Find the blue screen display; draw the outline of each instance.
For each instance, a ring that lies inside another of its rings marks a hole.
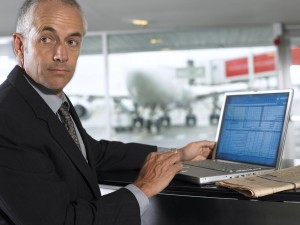
[[[223,120],[221,127],[218,143],[217,154],[217,159],[231,160],[249,163],[259,164],[269,166],[273,166],[276,164],[276,160],[280,145],[286,109],[288,102],[288,93],[237,95],[227,96],[223,115]]]

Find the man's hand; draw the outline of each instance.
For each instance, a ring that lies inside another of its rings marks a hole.
[[[182,169],[182,165],[180,161],[180,154],[169,151],[167,152],[154,152],[149,154],[143,166],[137,179],[134,184],[139,188],[145,193],[147,197],[151,197],[157,194],[167,187],[167,186],[176,174]]]
[[[167,187],[167,186],[174,177],[182,168],[181,161],[201,160],[205,159],[210,156],[215,145],[215,142],[205,141],[200,141],[191,143],[184,147],[180,149],[179,148],[176,154],[172,151],[164,152],[154,152],[149,154],[143,166],[137,179],[134,184],[144,192],[148,196],[146,197],[151,197],[157,194]]]
[[[208,158],[212,156],[213,150],[215,146],[215,142],[207,141],[199,141],[197,142],[193,142],[182,148],[178,150],[178,151],[181,156],[181,161],[188,161],[203,160]]]

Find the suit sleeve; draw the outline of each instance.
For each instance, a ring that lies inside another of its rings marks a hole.
[[[67,213],[68,217],[66,220],[66,224],[87,224],[112,225],[116,225],[120,224],[125,225],[137,225],[141,223],[141,220],[139,211],[139,207],[135,198],[133,194],[129,190],[122,188],[117,191],[101,197],[101,200],[96,200],[92,202],[81,201],[75,202],[72,206],[68,208],[69,212]]]
[[[10,214],[8,215],[12,221],[19,221],[14,225],[59,225],[63,224],[68,225],[113,225],[118,224],[127,225],[140,225],[140,213],[139,206],[133,194],[128,190],[124,188],[107,195],[92,200],[80,199],[80,198],[71,200],[65,184],[60,181],[42,181],[42,177],[26,175],[26,180],[16,176],[15,173],[3,171],[1,167],[1,172],[0,177],[10,176],[13,179],[6,179],[5,185],[1,185],[0,189],[1,193],[1,198]],[[30,184],[28,183],[34,183],[35,187]]]
[[[141,168],[146,158],[149,153],[157,151],[157,147],[156,146],[134,143],[124,143],[116,141],[109,141],[105,140],[97,141],[91,139],[90,143],[91,143],[93,147],[95,158],[94,156],[97,171],[102,171],[125,170],[136,170]]]
[[[54,149],[55,142],[49,141],[45,129],[39,124],[40,129],[36,129],[35,124],[28,126],[12,112],[11,115],[3,114],[0,108],[0,150],[1,154],[0,161],[0,196],[1,200],[9,214],[10,219],[19,222],[15,225],[111,225],[115,224],[130,225],[136,225],[140,224],[139,206],[133,194],[128,190],[124,188],[105,196],[94,196],[87,186],[83,176],[77,171],[75,166],[70,162],[66,161],[66,157],[60,148]]]

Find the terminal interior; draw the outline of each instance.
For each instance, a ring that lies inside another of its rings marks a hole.
[[[294,1],[276,1],[273,5],[269,0],[259,1],[265,7],[257,7],[245,1],[224,1],[202,1],[189,3],[178,1],[153,1],[149,4],[145,1],[136,4],[131,0],[122,1],[122,5],[113,0],[105,4],[81,0],[89,25],[89,31],[84,40],[75,76],[64,91],[70,96],[87,131],[95,138],[152,144],[164,147],[180,147],[190,142],[204,139],[211,140],[215,139],[224,92],[236,91],[276,89],[283,88],[293,88],[295,92],[284,154],[284,158],[296,158],[300,156],[300,107],[300,30],[298,13],[295,9],[298,3]],[[1,25],[0,52],[0,83],[4,80],[16,62],[12,47],[12,39],[10,35],[14,32],[14,20]],[[148,23],[137,27],[131,23],[131,19],[145,19]],[[9,1],[7,8],[17,8],[23,1]],[[0,15],[4,17],[9,12],[3,6]]]

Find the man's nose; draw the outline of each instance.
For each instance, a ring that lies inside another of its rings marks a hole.
[[[69,61],[68,60],[68,50],[67,52],[66,46],[62,45],[64,44],[60,44],[56,46],[54,57],[53,56],[54,61],[58,61],[61,62],[61,63]]]

